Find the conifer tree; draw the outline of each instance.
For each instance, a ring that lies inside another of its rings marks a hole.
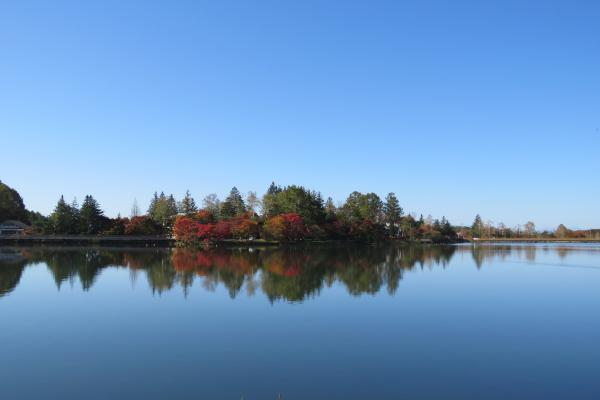
[[[98,203],[91,195],[86,195],[79,214],[80,214],[81,233],[90,234],[96,234],[100,231],[103,216],[103,212],[100,207]]]
[[[243,199],[238,189],[234,186],[231,190],[230,193],[221,206],[221,216],[225,218],[229,218],[233,217],[238,216],[246,212],[245,204]]]
[[[62,194],[53,212],[50,217],[53,234],[73,234],[79,231],[77,214],[78,212],[77,205],[75,201],[70,205],[66,203]]]
[[[477,214],[471,228],[471,233],[472,237],[481,237],[483,230],[483,224],[481,216]]]
[[[182,199],[179,207],[179,211],[184,214],[189,215],[195,214],[198,210],[194,200],[189,191],[190,190],[187,190],[185,195],[183,199]]]
[[[396,236],[398,232],[398,226],[401,220],[403,210],[400,206],[397,198],[393,192],[391,192],[386,196],[386,200],[383,206],[383,210],[385,221],[389,225],[389,229],[392,236]]]
[[[324,205],[325,211],[326,220],[329,222],[333,221],[336,219],[336,215],[337,209],[331,197],[330,198],[329,196]]]

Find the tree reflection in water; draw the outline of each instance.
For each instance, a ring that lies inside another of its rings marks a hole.
[[[478,269],[487,261],[515,256],[530,261],[535,260],[537,251],[555,251],[564,259],[569,252],[586,250],[566,247],[549,248],[526,246],[410,246],[324,245],[244,249],[220,249],[203,250],[155,248],[53,247],[0,248],[0,298],[14,290],[27,266],[42,263],[46,265],[59,289],[66,282],[73,284],[78,280],[83,290],[90,290],[104,268],[129,268],[134,278],[144,273],[153,292],[159,294],[179,286],[187,293],[196,280],[200,280],[203,287],[211,291],[221,284],[227,289],[231,298],[235,298],[244,288],[250,297],[260,290],[271,300],[301,301],[318,295],[322,289],[338,283],[343,285],[351,295],[374,294],[385,288],[391,296],[396,292],[405,271],[420,268],[446,267],[455,253],[470,253]]]

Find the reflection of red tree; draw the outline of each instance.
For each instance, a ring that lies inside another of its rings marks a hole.
[[[195,272],[200,275],[206,275],[208,270],[212,265],[212,259],[204,253],[199,251],[195,251],[187,249],[175,249],[172,255],[172,262],[176,271],[181,272]]]
[[[301,274],[303,266],[307,262],[306,258],[299,255],[296,255],[291,257],[280,254],[273,254],[264,261],[263,266],[269,271],[275,274],[288,277],[293,277]]]

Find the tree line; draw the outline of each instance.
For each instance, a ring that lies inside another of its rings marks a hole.
[[[561,223],[554,231],[544,230],[538,230],[535,223],[531,221],[511,227],[501,222],[497,224],[491,221],[484,221],[482,217],[478,213],[470,227],[463,227],[457,229],[459,236],[466,238],[495,239],[589,239],[600,240],[600,229],[578,230],[571,230]]]
[[[419,217],[405,214],[396,195],[391,192],[383,199],[374,193],[352,192],[343,203],[336,205],[331,197],[324,199],[321,193],[298,185],[282,186],[272,183],[262,197],[252,191],[243,196],[235,186],[222,201],[215,193],[204,197],[199,206],[188,190],[179,202],[172,194],[155,192],[146,211],[142,213],[135,199],[129,217],[108,218],[93,195],[86,195],[81,206],[76,199],[69,203],[61,196],[50,216],[27,212],[13,212],[10,216],[31,224],[34,233],[51,234],[128,235],[171,235],[183,243],[198,244],[206,241],[230,239],[261,239],[283,241],[316,240],[353,240],[374,241],[386,239],[394,239],[444,241],[454,240],[457,236],[454,228],[446,218],[438,219]],[[21,197],[18,210],[25,210]]]

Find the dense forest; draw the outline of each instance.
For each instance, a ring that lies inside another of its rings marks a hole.
[[[141,211],[135,199],[128,217],[107,218],[96,198],[90,195],[85,196],[81,205],[75,199],[69,203],[61,195],[51,215],[47,216],[26,209],[23,200],[17,191],[0,182],[0,222],[7,220],[19,220],[31,226],[28,233],[51,235],[137,235],[150,236],[159,235],[173,237],[182,244],[195,245],[222,240],[266,240],[284,242],[308,240],[356,240],[372,242],[389,239],[415,241],[447,242],[475,238],[600,238],[600,230],[574,231],[561,225],[554,231],[538,232],[533,222],[510,228],[501,223],[496,225],[477,215],[471,227],[455,227],[444,217],[438,219],[405,213],[395,193],[390,193],[383,199],[374,193],[352,192],[342,204],[335,204],[331,197],[324,199],[319,192],[295,185],[283,187],[272,183],[262,197],[251,191],[243,196],[235,186],[223,201],[214,194],[206,195],[199,206],[189,192],[179,201],[172,195],[155,192],[145,213]]]

